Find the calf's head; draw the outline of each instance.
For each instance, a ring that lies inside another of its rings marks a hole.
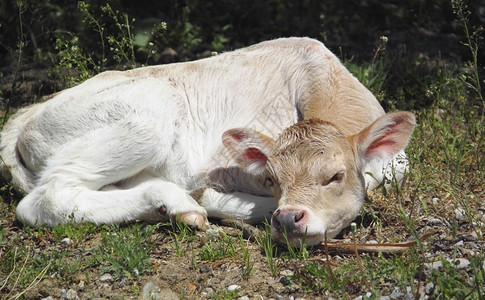
[[[279,206],[272,216],[271,224],[273,237],[281,241],[288,240],[291,244],[298,245],[304,238],[307,245],[316,244],[325,239],[334,237],[358,215],[365,195],[364,166],[373,159],[391,157],[406,147],[415,126],[415,119],[413,114],[406,112],[398,112],[388,114],[380,118],[356,135],[346,136],[339,131],[338,127],[328,122],[319,120],[304,120],[284,130],[276,141],[261,133],[247,128],[237,128],[226,131],[223,136],[223,143],[237,162],[249,172],[262,178],[266,188],[270,189]]]

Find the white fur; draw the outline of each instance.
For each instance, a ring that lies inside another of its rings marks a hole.
[[[269,215],[276,205],[274,198],[256,196],[241,192],[230,194],[219,193],[205,185],[206,174],[214,169],[235,166],[234,162],[223,148],[221,139],[224,132],[235,127],[250,127],[274,138],[284,129],[305,116],[305,109],[317,99],[313,93],[316,87],[320,90],[331,91],[334,71],[342,72],[341,84],[347,80],[355,82],[336,57],[319,42],[308,39],[289,38],[266,42],[247,48],[194,62],[148,67],[122,72],[113,71],[100,74],[79,85],[54,95],[49,101],[20,110],[8,123],[1,134],[0,150],[5,166],[12,173],[13,182],[28,194],[17,206],[17,216],[20,221],[32,225],[46,224],[52,226],[61,223],[85,221],[108,224],[148,219],[157,220],[187,212],[197,212],[203,215],[238,218],[256,223]],[[384,114],[379,104],[367,90],[359,85],[354,96],[336,95],[342,99],[353,99],[358,107],[363,106],[370,122]],[[199,204],[188,194],[199,188],[207,188]],[[373,166],[372,173],[380,181],[383,177],[382,166],[388,163],[384,162]],[[333,123],[352,123],[352,116],[338,117]],[[166,207],[167,213],[158,213],[160,207]]]

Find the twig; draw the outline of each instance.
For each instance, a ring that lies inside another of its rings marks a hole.
[[[316,247],[320,249],[328,247],[329,250],[344,253],[350,254],[361,253],[378,253],[397,254],[402,253],[408,250],[417,245],[417,239],[412,241],[399,243],[368,244],[350,243],[340,243],[328,242],[322,243]],[[435,231],[431,231],[421,236],[419,240],[423,241],[427,239],[435,233]]]

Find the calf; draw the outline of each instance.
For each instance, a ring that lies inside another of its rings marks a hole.
[[[306,237],[307,244],[316,244],[326,237],[332,238],[359,213],[366,188],[371,188],[385,180],[400,180],[408,165],[403,151],[414,129],[414,116],[406,111],[386,115],[374,96],[347,71],[335,56],[318,41],[305,38],[289,38],[269,41],[200,61],[149,67],[120,72],[116,71],[104,72],[79,85],[56,94],[50,100],[22,109],[9,120],[1,135],[0,149],[5,169],[10,171],[14,183],[27,194],[15,209],[18,220],[31,226],[84,222],[111,224],[141,220],[165,220],[176,216],[187,223],[203,227],[207,226],[207,217],[234,218],[253,223],[271,218],[274,238],[282,240],[285,232],[290,242],[296,244]]]

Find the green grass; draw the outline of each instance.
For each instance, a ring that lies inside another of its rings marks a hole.
[[[136,224],[122,229],[114,227],[107,232],[102,232],[102,239],[100,244],[91,253],[95,261],[101,265],[100,272],[112,274],[114,278],[126,277],[130,279],[144,275],[152,271],[152,266],[149,260],[149,254],[153,246],[151,239],[152,235],[156,229],[156,226]]]

